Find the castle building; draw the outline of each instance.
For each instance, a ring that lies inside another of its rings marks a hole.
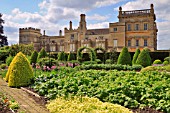
[[[84,46],[89,47],[95,48],[100,47],[104,48],[108,52],[112,50],[112,49],[116,49],[119,53],[125,45],[128,49],[130,52],[134,52],[138,48],[142,50],[142,49],[146,47],[150,49],[151,51],[155,51],[157,48],[157,31],[158,33],[156,22],[155,23],[156,17],[154,13],[154,8],[153,4],[151,4],[149,9],[138,10],[126,11],[122,11],[122,7],[119,7],[119,14],[118,16],[119,22],[111,23],[107,23],[109,24],[109,28],[99,29],[87,29],[86,24],[86,17],[85,13],[80,15],[80,20],[79,25],[77,29],[73,29],[72,27],[72,23],[70,20],[69,27],[64,29],[64,34],[63,36],[61,29],[59,32],[59,36],[47,36],[45,33],[41,34],[41,30],[29,27],[30,28],[20,28],[19,31],[19,44],[28,44],[33,43],[34,45],[35,50],[40,51],[42,47],[44,47],[46,51],[61,52],[59,51],[70,52],[76,52],[79,48]]]

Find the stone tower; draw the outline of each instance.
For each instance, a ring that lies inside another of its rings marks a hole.
[[[40,29],[33,28],[29,27],[30,28],[20,28],[19,31],[19,44],[34,44],[34,49],[38,51],[39,51],[40,45],[40,39],[39,39],[42,34],[39,32],[41,32]]]

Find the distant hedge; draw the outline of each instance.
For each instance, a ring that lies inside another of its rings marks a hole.
[[[135,65],[131,66],[127,65],[115,64],[90,64],[86,65],[82,65],[78,66],[75,67],[81,70],[88,70],[92,69],[101,70],[121,70],[128,71],[126,70],[133,71],[131,70],[139,71],[143,68],[142,67],[141,65]]]

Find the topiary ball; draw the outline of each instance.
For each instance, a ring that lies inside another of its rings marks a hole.
[[[164,61],[163,63],[164,65],[168,65],[170,63],[168,61]]]
[[[14,58],[11,63],[8,69],[5,79],[8,83],[8,86],[13,87],[17,87],[26,86],[30,84],[31,84],[31,82],[33,78],[33,72],[32,68],[29,63],[27,59],[23,53],[21,52],[19,52]]]
[[[162,61],[158,59],[154,61],[153,64],[162,64]]]

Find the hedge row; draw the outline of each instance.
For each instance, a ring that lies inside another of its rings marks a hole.
[[[133,70],[138,71],[142,69],[142,66],[140,65],[135,65],[131,66],[127,65],[113,64],[91,64],[87,65],[82,65],[75,67],[81,70],[88,70],[92,69],[101,70],[121,70],[128,71],[126,70],[132,71]]]

